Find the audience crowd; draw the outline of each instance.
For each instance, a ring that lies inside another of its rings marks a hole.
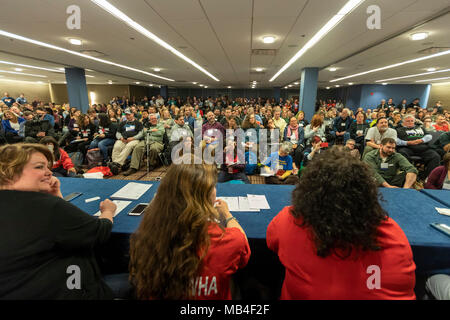
[[[281,297],[287,299],[329,298],[368,299],[414,299],[414,264],[408,241],[399,227],[380,207],[376,198],[376,187],[450,189],[450,114],[438,101],[433,108],[423,109],[418,98],[408,103],[406,99],[396,105],[392,99],[382,100],[376,108],[351,110],[335,100],[317,101],[315,113],[309,123],[296,99],[199,98],[195,97],[165,99],[160,96],[142,99],[113,97],[107,104],[92,104],[84,114],[78,107],[34,101],[30,104],[23,93],[16,100],[5,93],[0,102],[0,143],[5,145],[0,156],[0,183],[3,190],[0,196],[7,200],[14,192],[37,191],[61,198],[58,182],[52,176],[79,177],[87,167],[107,166],[113,174],[131,175],[144,166],[150,171],[162,165],[190,160],[196,135],[200,135],[201,147],[215,157],[223,155],[218,166],[196,165],[171,166],[138,230],[133,236],[130,251],[130,279],[136,289],[137,297],[143,299],[180,299],[194,296],[198,299],[232,299],[232,289],[229,285],[231,275],[249,262],[250,250],[245,233],[229,211],[225,202],[215,200],[215,183],[233,180],[250,183],[247,175],[260,174],[268,184],[296,184],[293,203],[272,220],[267,233],[267,246],[280,256],[280,260],[287,269]],[[51,220],[54,208],[63,208],[67,217],[53,226],[63,253],[80,240],[80,248],[88,258],[80,258],[79,263],[90,265],[90,295],[76,298],[107,298],[117,296],[99,276],[91,256],[93,243],[103,243],[111,230],[115,205],[105,201],[100,208],[104,219],[99,223],[85,216],[85,227],[81,226],[67,234],[61,233],[80,212],[53,199],[46,212]],[[368,292],[363,281],[356,287],[343,283],[338,291],[328,293],[326,273],[330,263],[344,268],[348,273],[342,281],[361,274],[360,266],[373,259],[383,262],[391,277],[383,291],[376,296]],[[0,296],[18,298],[24,291],[2,288]],[[197,281],[211,279],[208,292],[197,292]],[[22,159],[15,172],[3,170],[16,156]],[[26,179],[43,179],[44,175],[50,186],[42,187],[42,180],[34,186],[27,185]],[[8,248],[18,248],[30,239],[25,236],[18,242],[9,239]],[[48,291],[44,297],[69,298],[64,291]],[[305,243],[301,256],[290,253],[299,241]],[[339,189],[344,180],[353,187],[351,196]],[[389,233],[389,241],[398,243],[397,248],[374,235]],[[310,287],[309,276],[322,279],[318,287]],[[169,206],[174,196],[183,195],[177,208]],[[327,204],[320,213],[312,202],[317,200]],[[24,281],[26,290],[36,291],[34,284]],[[229,130],[239,131],[243,136],[228,136]],[[9,205],[9,209],[20,215],[20,207]],[[8,272],[0,268],[0,284]],[[334,193],[321,194],[324,184]],[[50,198],[46,195],[35,198],[38,202]],[[356,167],[361,174],[350,178]],[[42,170],[28,176],[26,170]],[[372,253],[361,258],[360,253],[367,250]],[[192,184],[196,187],[203,192],[192,192]],[[367,212],[354,221],[361,210]],[[260,152],[263,146],[269,147],[269,151]],[[349,208],[341,212],[332,208]],[[11,217],[10,223],[21,225]],[[302,271],[294,271],[304,263]],[[33,250],[42,250],[37,243]],[[51,252],[54,260],[59,253]],[[371,200],[362,205],[368,195]],[[14,254],[7,258],[15,262]],[[148,273],[150,267],[156,274]]]

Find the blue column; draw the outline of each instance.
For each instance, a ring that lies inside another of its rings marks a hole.
[[[161,86],[160,91],[160,95],[165,99],[163,100],[167,100],[168,96],[168,86]]]
[[[275,100],[276,103],[278,103],[281,96],[281,87],[274,87],[273,90],[273,96]]]
[[[305,118],[310,122],[315,112],[315,108],[317,93],[318,68],[306,68],[302,70],[301,78],[300,95],[299,103],[300,109],[301,110],[305,111]]]
[[[65,73],[68,93],[69,101],[70,106],[79,109],[84,113],[86,113],[89,107],[89,102],[86,81],[85,74],[85,70],[80,68],[65,68]]]

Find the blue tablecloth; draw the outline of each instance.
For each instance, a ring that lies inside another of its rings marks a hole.
[[[450,237],[432,228],[429,224],[434,222],[450,224],[450,217],[438,214],[434,207],[443,207],[443,203],[438,202],[425,193],[410,189],[396,189],[380,188],[380,196],[382,206],[399,225],[405,233],[412,247],[418,272],[450,268]],[[290,204],[291,196],[294,186],[255,185],[241,185],[217,184],[217,196],[245,196],[249,194],[264,194],[270,206],[269,210],[262,210],[258,213],[254,212],[232,212],[246,232],[248,239],[257,239],[260,243],[264,243],[267,226],[275,215],[284,207]],[[72,203],[90,214],[96,213],[99,209],[99,202],[105,199],[131,181],[116,180],[60,178],[63,196],[75,191],[83,192],[83,195],[73,200]],[[141,216],[130,216],[126,214],[137,204],[143,202],[148,203],[153,197],[159,185],[158,181],[134,181],[153,185],[139,200],[133,202],[115,217],[114,222],[113,233],[130,234],[136,230],[141,220]],[[84,200],[100,195],[101,200],[88,203]]]
[[[450,208],[450,190],[440,190],[426,189],[422,189],[421,192],[441,203],[445,205],[443,206],[440,207],[445,207]]]

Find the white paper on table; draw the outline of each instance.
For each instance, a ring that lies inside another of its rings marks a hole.
[[[250,208],[249,202],[247,197],[239,197],[239,211],[244,212],[260,212],[260,209],[256,209]]]
[[[268,177],[276,175],[272,172],[263,172],[259,174],[261,175],[260,176],[264,177]]]
[[[444,208],[439,208],[435,207],[438,212],[439,213],[443,215],[447,215],[450,216],[450,209]]]
[[[117,207],[114,217],[131,203],[133,201],[131,201],[113,200],[113,203],[115,203]],[[101,211],[99,211],[93,216],[99,216],[101,213]]]
[[[93,173],[84,173],[83,176],[84,178],[89,179],[103,179],[104,176],[103,173],[99,172],[95,172]]]
[[[224,201],[228,204],[229,210],[235,212],[240,211],[239,208],[239,206],[238,197],[216,197],[216,199],[220,199]]]
[[[257,209],[270,209],[270,207],[265,196],[266,195],[255,195],[247,194],[248,199],[250,207],[250,208]]]
[[[145,192],[151,188],[152,184],[144,184],[140,183],[130,182],[111,196],[111,198],[121,199],[138,200]]]

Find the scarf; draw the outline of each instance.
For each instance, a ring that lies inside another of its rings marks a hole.
[[[289,137],[290,138],[292,134],[291,132],[293,131],[295,134],[297,142],[299,140],[298,133],[298,126],[295,128],[294,128],[289,125],[287,131],[287,137]]]

